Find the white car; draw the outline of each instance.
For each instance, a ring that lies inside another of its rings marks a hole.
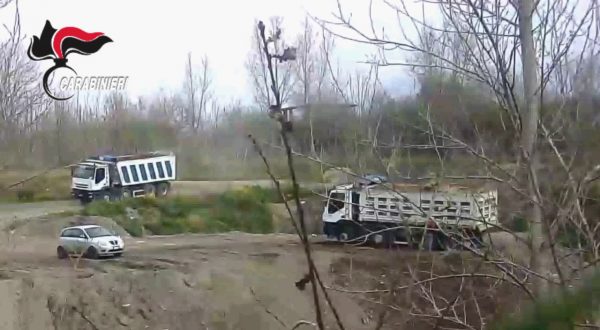
[[[57,254],[60,259],[66,258],[70,255],[78,255],[83,253],[83,257],[94,259],[104,256],[121,256],[124,250],[124,243],[120,236],[110,231],[103,227],[96,225],[84,225],[80,226],[75,226],[62,229],[60,233],[59,243],[57,249]]]

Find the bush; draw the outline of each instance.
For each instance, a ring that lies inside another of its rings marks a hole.
[[[96,215],[114,218],[121,226],[133,236],[141,236],[146,230],[152,234],[167,235],[190,232],[197,233],[212,233],[230,231],[234,230],[253,233],[268,233],[273,231],[272,215],[268,206],[277,196],[275,190],[270,190],[255,186],[227,192],[204,200],[191,197],[177,197],[164,199],[142,198],[135,198],[114,202],[96,201],[88,204],[82,212],[86,215]],[[128,219],[126,212],[128,208],[136,209],[139,215],[139,219]]]
[[[17,197],[18,201],[23,202],[30,202],[34,200],[34,191],[30,190],[23,189],[17,191]]]
[[[525,232],[529,231],[529,225],[528,220],[524,218],[519,216],[515,216],[517,217],[514,217],[510,227],[515,232]]]
[[[114,217],[122,215],[125,215],[126,201],[118,202],[94,201],[86,206],[82,212],[83,215],[96,216],[110,217]]]
[[[273,224],[271,212],[267,205],[270,200],[270,194],[262,188],[256,187],[251,187],[243,189],[231,191],[223,193],[217,200],[213,209],[212,216],[219,223],[219,226],[225,226],[230,230],[238,230],[253,233],[267,233],[273,231]]]
[[[144,236],[144,226],[141,220],[137,219],[129,219],[125,217],[122,216],[120,217],[115,218],[115,221],[126,231],[132,236],[135,237],[140,237]]]

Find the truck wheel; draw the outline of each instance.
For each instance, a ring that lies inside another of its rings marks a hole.
[[[472,248],[477,250],[481,249],[485,247],[484,245],[483,234],[478,230],[476,230],[472,235],[470,239]]]
[[[158,196],[163,197],[167,196],[167,195],[169,191],[169,185],[166,183],[159,183],[157,186],[156,193]]]
[[[458,237],[451,237],[440,233],[437,235],[440,239],[438,240],[441,241],[440,248],[442,250],[447,250],[445,251],[453,250],[457,250],[462,249],[462,245],[456,241],[454,240],[461,240],[460,236]]]
[[[433,232],[429,231],[425,233],[425,237],[423,243],[424,244],[423,249],[427,251],[436,251],[440,249],[440,246],[438,236],[436,232]]]
[[[383,239],[383,244],[385,248],[391,248],[395,246],[396,236],[394,230],[388,230],[383,233],[384,234]]]
[[[108,193],[103,193],[101,196],[102,200],[106,202],[110,202],[111,200],[111,195]]]
[[[146,184],[145,186],[144,184],[144,196],[147,197],[155,197],[156,195],[156,189],[154,185],[150,184]]]
[[[372,234],[370,237],[373,244],[374,243],[376,245],[382,245],[382,244],[384,241],[384,234],[383,232],[379,232],[379,233]]]
[[[370,235],[370,241],[374,244],[382,247],[389,248],[393,246],[395,239],[394,231],[384,226],[379,226],[372,229],[377,233]]]
[[[352,223],[341,223],[339,228],[338,239],[341,242],[349,242],[353,241],[356,237],[356,232],[354,227]]]
[[[121,195],[122,199],[127,199],[131,197],[131,192],[129,190],[125,189],[123,191],[122,189]]]

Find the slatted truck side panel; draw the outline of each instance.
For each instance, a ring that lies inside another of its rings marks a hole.
[[[497,200],[497,190],[468,189],[458,186],[450,186],[434,191],[416,185],[380,184],[362,185],[350,184],[336,187],[329,194],[328,203],[323,212],[324,232],[329,239],[357,242],[361,240],[369,239],[376,243],[389,245],[398,244],[413,244],[425,234],[425,239],[429,245],[447,245],[454,242],[440,232],[457,233],[456,237],[467,238],[474,244],[480,244],[481,234],[498,223]]]

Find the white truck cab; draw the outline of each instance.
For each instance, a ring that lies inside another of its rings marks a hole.
[[[107,164],[88,163],[84,162],[72,168],[72,182],[71,189],[78,189],[90,191],[99,191],[109,187],[110,176]]]
[[[166,196],[170,188],[170,182],[176,180],[176,161],[174,153],[156,152],[152,153],[120,156],[96,156],[72,166],[71,171],[72,182],[71,187],[73,197],[85,203],[97,199],[108,201],[122,198],[148,196]]]
[[[322,220],[326,223],[336,223],[343,220],[350,219],[351,193],[349,193],[353,185],[347,185],[345,186],[338,186],[337,188],[330,191],[327,206],[323,209]]]

